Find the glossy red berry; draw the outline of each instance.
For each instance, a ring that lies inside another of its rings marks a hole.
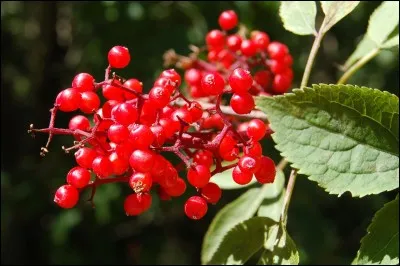
[[[142,93],[143,89],[143,83],[136,79],[127,79],[123,84],[124,87],[129,88],[132,92],[126,91],[124,89],[123,94],[126,100],[129,100],[137,98],[136,94],[134,92],[139,93]]]
[[[240,167],[239,166],[235,166],[232,173],[232,177],[234,181],[235,182],[240,185],[245,185],[249,183],[252,179],[253,175],[253,173],[246,171],[242,171]]]
[[[82,188],[88,185],[89,182],[91,177],[90,172],[86,169],[82,167],[74,167],[68,172],[66,180],[67,180],[67,183],[75,187],[76,188]]]
[[[209,47],[214,48],[220,48],[224,46],[225,42],[225,35],[219,30],[211,30],[206,36],[206,43]]]
[[[188,181],[191,185],[195,187],[200,188],[204,187],[209,181],[211,177],[211,174],[209,168],[203,165],[197,165],[193,168],[189,168],[187,175]]]
[[[196,164],[203,165],[208,168],[212,166],[213,162],[213,153],[207,150],[201,150],[197,152],[196,152],[193,158],[193,160]]]
[[[230,105],[234,111],[238,114],[247,114],[251,112],[254,108],[255,107],[255,103],[252,95],[248,93],[245,93],[241,94],[233,94],[232,99],[231,97]]]
[[[113,120],[118,123],[127,126],[130,124],[134,123],[137,119],[138,117],[138,113],[136,107],[131,104],[127,103],[122,103],[113,107],[111,114]]]
[[[197,196],[191,196],[186,202],[184,206],[184,210],[186,215],[191,219],[196,220],[198,220],[204,217],[208,210],[207,202],[204,198]]]
[[[146,173],[150,172],[154,164],[155,159],[155,155],[152,151],[148,150],[135,150],[132,154],[129,159],[129,163],[133,169],[139,172]]]
[[[268,48],[270,41],[270,39],[268,35],[264,32],[259,31],[255,31],[251,33],[251,39],[252,41],[258,49],[262,51],[266,51]]]
[[[265,89],[266,88],[270,86],[272,78],[272,74],[269,71],[265,70],[260,70],[262,71],[257,71],[254,75],[254,79],[256,83],[258,83],[261,87]]]
[[[102,93],[105,99],[106,98],[108,100],[115,100],[119,102],[125,101],[124,100],[124,91],[119,87],[116,85],[123,85],[118,80],[114,80],[113,83],[113,84],[117,84],[115,85],[107,84],[102,87]]]
[[[267,127],[263,121],[259,119],[252,119],[249,123],[247,129],[247,136],[255,141],[259,141],[260,140],[264,137],[266,133]]]
[[[220,200],[222,193],[222,191],[218,185],[214,183],[210,182],[208,184],[201,189],[201,194],[203,198],[207,200],[207,202],[212,203],[210,204],[215,204]]]
[[[83,113],[90,114],[95,112],[100,106],[100,99],[97,94],[91,91],[86,91],[81,93],[81,99],[80,103],[79,108]]]
[[[108,61],[111,67],[114,68],[125,68],[129,63],[131,58],[130,57],[129,49],[123,46],[113,46],[115,47],[111,48],[108,54]]]
[[[165,131],[163,127],[160,125],[154,125],[150,127],[150,129],[152,132],[154,136],[154,139],[152,145],[156,147],[160,147],[165,143],[166,139]]]
[[[181,120],[187,123],[187,124],[191,124],[193,121],[190,111],[186,108],[182,107],[173,112],[171,116],[171,119],[177,122],[180,122]]]
[[[246,146],[246,148],[244,150],[244,154],[255,158],[260,157],[262,154],[262,147],[260,143],[258,142],[254,142],[254,141],[249,145],[251,146]]]
[[[275,179],[276,171],[276,169],[274,161],[270,158],[266,156],[262,156],[259,161],[259,169],[255,172],[255,176],[258,182],[262,184],[269,183],[273,183]]]
[[[192,101],[192,103],[188,106],[187,104],[185,107],[189,112],[190,113],[192,122],[196,122],[200,119],[201,119],[203,114],[203,110],[201,106],[198,102],[194,101]]]
[[[254,41],[248,40],[243,40],[241,43],[241,47],[240,49],[243,55],[250,57],[255,55],[257,52],[257,46],[252,42]]]
[[[236,34],[228,36],[226,40],[226,44],[228,48],[229,49],[234,52],[239,51],[241,46],[242,40],[242,39],[239,35]]]
[[[230,30],[236,27],[238,23],[238,17],[234,10],[228,10],[223,12],[222,12],[219,17],[218,22],[222,30]]]
[[[225,82],[223,78],[219,73],[215,72],[216,73],[209,73],[203,76],[201,83],[202,90],[206,93],[210,95],[218,95],[222,93],[225,85]]]
[[[157,108],[162,108],[166,106],[170,101],[170,97],[171,95],[169,91],[166,88],[157,86],[152,88],[149,93],[149,99],[152,104]]]
[[[124,202],[124,209],[127,216],[135,216],[140,214],[149,209],[151,205],[152,201],[151,195],[147,193],[142,193],[136,194],[137,193],[127,196]]]
[[[107,133],[109,140],[117,144],[121,143],[128,139],[129,133],[128,129],[124,125],[118,124],[114,124],[110,126]]]
[[[222,140],[219,147],[219,154],[221,157],[223,159],[227,161],[232,161],[236,159],[239,153],[239,151],[237,147],[236,148],[237,142],[232,136],[228,135],[226,135]]]
[[[281,94],[287,92],[291,85],[292,80],[291,80],[290,76],[287,76],[283,74],[279,74],[274,77],[272,88],[275,93]]]
[[[287,53],[288,55],[288,50],[287,46],[279,42],[274,41],[269,44],[268,47],[267,51],[270,58],[279,60],[279,59],[283,58]]]
[[[232,73],[229,78],[229,84],[233,91],[235,93],[239,94],[247,92],[251,87],[253,83],[253,79],[249,71],[245,69],[241,68],[236,68]]]
[[[93,76],[87,73],[78,73],[74,78],[72,82],[72,88],[75,88],[82,92],[86,91],[90,91],[94,89],[94,80]]]
[[[113,166],[108,158],[108,157],[100,155],[101,156],[98,156],[93,160],[92,167],[94,173],[100,178],[105,178],[109,176],[113,173]]]
[[[60,187],[59,187],[56,192],[55,194],[54,201],[56,204],[62,208],[69,209],[74,207],[77,203],[79,199],[79,194],[78,190],[74,187],[70,185],[64,185]]]
[[[76,161],[77,162],[79,166],[86,168],[88,168],[88,169],[92,167],[93,160],[96,158],[97,154],[93,149],[87,147],[83,147],[74,153]]]
[[[152,185],[152,178],[150,174],[151,173],[146,173],[136,172],[130,177],[129,182],[130,187],[134,190],[135,193],[148,192],[150,189]]]
[[[160,75],[160,77],[166,78],[171,80],[174,84],[175,87],[179,87],[181,84],[181,76],[177,73],[175,69],[167,69],[169,70],[164,70]]]
[[[184,77],[186,82],[190,85],[193,86],[200,85],[201,81],[202,75],[201,71],[195,68],[192,68],[187,70],[186,69]]]
[[[78,90],[73,88],[69,88],[64,90],[59,93],[56,99],[56,104],[61,111],[66,112],[71,112],[77,110],[79,107],[81,99],[81,95],[79,91]]]
[[[171,186],[164,188],[166,193],[171,196],[175,197],[179,197],[179,196],[183,195],[186,190],[186,185],[185,181],[181,178],[177,178],[176,183],[172,186]]]
[[[87,117],[86,117],[82,115],[77,115],[73,117],[69,122],[68,128],[71,130],[76,130],[89,131],[90,129],[90,123]]]
[[[112,167],[113,170],[112,170],[115,175],[121,175],[125,173],[129,168],[129,165],[128,160],[127,160],[125,155],[119,152],[116,151],[109,154],[108,158],[111,163]]]
[[[254,173],[258,168],[258,163],[257,159],[254,158],[249,156],[245,156],[241,157],[238,163],[238,167],[239,166],[241,171],[243,172],[247,172]]]
[[[130,131],[129,140],[137,149],[148,149],[151,144],[152,144],[154,140],[154,136],[151,130],[147,125],[134,124]]]

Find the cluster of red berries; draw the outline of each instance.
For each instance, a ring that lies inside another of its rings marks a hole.
[[[215,82],[223,86],[223,84],[228,82],[229,76],[232,72],[239,67],[252,72],[254,79],[251,80],[250,89],[240,97],[234,96],[231,103],[232,107],[240,105],[242,101],[248,102],[250,97],[249,94],[266,96],[280,94],[287,92],[291,85],[293,78],[292,64],[293,60],[288,48],[285,44],[275,41],[271,41],[267,33],[260,31],[252,31],[248,40],[244,34],[235,33],[229,34],[227,32],[236,28],[238,24],[238,15],[232,10],[228,10],[221,13],[218,20],[221,30],[215,29],[208,32],[205,39],[207,55],[207,62],[198,58],[185,65],[185,79],[190,93],[193,98],[207,97],[218,93],[205,89],[203,84],[209,80],[209,72],[218,72]],[[238,76],[246,75],[243,70],[235,74]],[[250,82],[250,78],[246,78],[246,82]]]
[[[75,139],[74,145],[68,148],[62,147],[67,152],[74,150],[77,165],[68,172],[65,184],[56,190],[54,202],[63,208],[72,208],[78,203],[81,190],[91,187],[92,191],[90,201],[92,201],[97,186],[114,182],[126,182],[131,188],[133,193],[125,198],[124,209],[127,215],[138,215],[150,208],[152,200],[151,190],[155,190],[162,201],[183,195],[188,184],[196,188],[198,194],[187,199],[184,208],[186,215],[192,219],[200,219],[206,214],[209,204],[216,204],[221,196],[221,188],[212,181],[212,176],[233,167],[232,177],[235,182],[242,185],[248,184],[254,176],[262,184],[273,182],[275,177],[275,165],[272,159],[262,155],[262,148],[259,142],[269,130],[262,120],[256,119],[239,124],[233,124],[229,116],[221,111],[221,101],[223,93],[233,93],[230,106],[238,114],[247,114],[255,108],[254,101],[249,92],[255,80],[247,69],[235,68],[228,78],[228,86],[218,72],[204,74],[201,79],[201,90],[216,97],[215,104],[210,108],[205,108],[200,102],[187,99],[179,90],[181,83],[181,76],[173,69],[163,71],[147,94],[143,92],[143,85],[137,78],[125,79],[114,74],[110,77],[111,69],[125,68],[130,63],[130,54],[127,48],[115,45],[108,53],[108,63],[104,81],[96,82],[93,76],[87,73],[80,73],[74,77],[71,88],[62,90],[56,98],[48,128],[36,129],[31,124],[30,133],[49,133],[48,143],[42,149],[42,154],[48,151],[48,146],[53,136],[57,134],[72,135]],[[67,128],[55,128],[55,119],[57,111],[72,112],[82,111],[71,119]],[[182,162],[176,166],[163,157],[163,152],[171,152],[178,156]],[[225,28],[234,25],[231,15],[223,13],[221,25]],[[178,175],[183,165],[187,170],[187,177],[183,178]],[[102,104],[97,91],[101,91],[106,101]]]

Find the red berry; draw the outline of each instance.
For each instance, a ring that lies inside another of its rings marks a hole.
[[[235,166],[232,173],[232,177],[234,181],[235,182],[240,185],[244,185],[248,184],[251,180],[253,176],[253,173],[246,171],[242,171],[240,167],[239,166]]]
[[[98,156],[93,160],[92,167],[94,173],[100,178],[105,178],[109,176],[113,173],[113,166],[109,159],[107,157],[103,156],[99,155],[101,156]]]
[[[154,136],[154,140],[152,144],[153,146],[157,147],[161,147],[164,143],[166,139],[165,132],[164,128],[160,125],[154,125],[150,127],[150,129],[152,132]]]
[[[135,216],[140,214],[149,209],[151,205],[152,201],[151,195],[147,193],[141,193],[137,194],[132,194],[128,196],[127,197],[124,202],[124,209],[127,216]]]
[[[243,40],[241,44],[241,48],[240,49],[243,55],[250,57],[255,55],[257,51],[257,48],[255,44],[250,40]]]
[[[137,120],[138,116],[138,113],[136,107],[131,104],[127,103],[122,103],[113,107],[111,114],[112,115],[112,119],[118,123],[126,126],[133,123]]]
[[[169,70],[164,70],[160,75],[160,77],[166,78],[171,80],[171,81],[175,83],[174,85],[175,87],[179,87],[181,83],[181,78],[179,74],[173,69],[167,69]]]
[[[213,162],[213,153],[207,150],[200,150],[196,152],[193,158],[193,160],[196,164],[203,165],[209,168],[210,167],[212,166]]]
[[[209,73],[203,76],[201,83],[202,90],[206,93],[210,95],[218,95],[222,93],[225,85],[225,82],[223,78],[219,73],[215,72],[216,73]]]
[[[257,72],[254,74],[254,79],[259,85],[265,89],[265,88],[269,87],[272,79],[272,76],[270,72],[266,70],[262,70]]]
[[[74,78],[72,82],[72,88],[75,88],[82,92],[86,91],[90,91],[94,89],[94,80],[93,76],[87,73],[78,73]]]
[[[196,122],[201,119],[203,114],[203,110],[201,106],[198,102],[194,101],[188,106],[187,104],[185,107],[189,112],[190,113],[192,122]]]
[[[209,47],[214,48],[219,48],[224,46],[225,42],[225,37],[224,33],[219,30],[213,30],[209,32],[208,32],[206,36],[206,43]]]
[[[193,168],[190,168],[187,175],[188,181],[191,185],[195,187],[200,188],[204,187],[209,181],[211,177],[211,174],[209,168],[203,165],[197,165]]]
[[[238,94],[246,92],[250,89],[253,83],[253,80],[250,71],[240,68],[236,68],[232,73],[229,78],[229,84],[232,89],[234,93],[238,93]]]
[[[81,99],[79,108],[83,113],[90,114],[95,112],[100,106],[100,99],[97,94],[91,91],[86,91],[81,93]]]
[[[268,61],[268,65],[270,68],[271,72],[275,74],[279,74],[283,72],[287,69],[287,66],[281,61],[272,59]]]
[[[244,154],[252,157],[256,158],[262,155],[262,147],[260,143],[258,142],[252,142],[251,146],[246,146],[246,148],[244,150]]]
[[[275,179],[276,171],[276,169],[274,161],[270,158],[266,156],[262,156],[259,161],[259,169],[255,172],[255,176],[258,182],[262,184],[269,183],[273,183]]]
[[[123,86],[130,89],[131,90],[138,93],[142,93],[143,89],[143,83],[136,79],[129,79],[124,82]],[[123,93],[126,100],[129,100],[137,98],[136,94],[125,90]]]
[[[201,71],[197,69],[193,68],[186,70],[185,73],[184,77],[186,82],[191,86],[200,85],[202,76]]]
[[[177,178],[176,182],[177,183],[172,186],[164,188],[165,192],[169,195],[174,197],[178,197],[182,195],[183,195],[186,190],[186,185],[185,181],[181,178]]]
[[[109,161],[110,161],[112,166],[113,172],[116,175],[121,175],[125,173],[128,170],[129,166],[128,160],[126,159],[125,155],[117,152],[112,152],[108,157]]]
[[[229,10],[222,12],[219,17],[218,22],[220,26],[223,30],[230,30],[236,27],[238,23],[238,18],[236,13],[232,10]]]
[[[270,42],[270,39],[268,35],[264,32],[259,31],[255,31],[251,33],[251,39],[252,41],[258,49],[262,51],[266,51]]]
[[[70,88],[64,90],[60,92],[56,98],[56,103],[58,106],[59,110],[63,111],[64,112],[71,112],[77,110],[79,107],[81,99],[81,95],[79,91],[76,89]]]
[[[283,58],[282,60],[285,65],[289,67],[291,67],[293,63],[293,59],[291,55],[290,54],[286,54]]]
[[[259,141],[260,140],[264,137],[266,133],[267,127],[263,121],[259,119],[253,119],[249,122],[247,130],[247,136],[255,141]]]
[[[180,124],[179,121],[172,120],[172,118],[163,118],[159,120],[159,124],[163,127],[165,135],[165,136],[167,139],[169,138],[177,132],[178,132],[180,128]]]
[[[257,159],[254,158],[249,156],[244,156],[239,160],[238,165],[240,168],[241,172],[247,172],[254,173],[258,168],[258,163]]]
[[[187,124],[191,124],[193,122],[192,117],[190,113],[190,111],[185,108],[181,107],[173,112],[171,116],[172,120],[179,122],[180,122],[180,119],[187,123]]]
[[[189,218],[194,220],[198,220],[204,217],[207,212],[208,208],[206,200],[204,198],[197,196],[191,196],[186,202],[184,208],[185,213]]]
[[[82,188],[88,185],[89,182],[91,177],[90,174],[90,172],[86,169],[82,167],[74,167],[68,172],[66,180],[67,180],[67,183],[75,187],[76,188]]]
[[[130,54],[128,48],[127,48],[123,46],[115,46],[109,51],[108,56],[108,61],[111,67],[114,68],[124,68],[129,64],[130,60]]]
[[[268,45],[268,49],[267,49],[269,57],[273,59],[279,59],[283,58],[287,53],[288,55],[288,50],[287,46],[279,42],[272,42]]]
[[[138,149],[148,149],[151,144],[152,144],[154,140],[154,136],[152,132],[148,126],[144,125],[134,124],[130,132],[129,139],[130,142]]]
[[[86,147],[82,147],[84,148],[80,148],[74,155],[75,155],[76,162],[77,162],[79,166],[86,168],[91,168],[92,166],[93,160],[96,158],[97,154],[93,149]]]
[[[207,58],[209,62],[213,62],[217,61],[218,57],[218,52],[220,51],[214,50],[210,50],[207,55]]]
[[[287,92],[291,85],[292,80],[291,80],[290,76],[288,76],[281,74],[279,74],[274,77],[272,88],[275,93],[281,94]]]
[[[79,199],[79,194],[78,190],[74,187],[70,185],[64,185],[60,187],[59,187],[56,192],[55,194],[54,201],[56,204],[62,208],[69,209],[74,207],[77,203]]]
[[[158,87],[156,86],[162,87],[168,90],[170,94],[174,93],[175,90],[177,86],[176,85],[171,79],[172,78],[164,77],[159,77],[154,83],[154,87]]]
[[[113,85],[107,84],[108,85],[104,85],[102,89],[103,96],[108,100],[115,100],[120,102],[124,101],[124,91],[119,87]],[[121,85],[121,82],[117,80],[114,80],[113,83],[120,85]]]
[[[116,151],[120,157],[121,156],[125,161],[126,159],[127,163],[130,156],[135,149],[135,146],[130,142],[129,141],[125,141],[125,142],[118,144],[115,149],[115,153]]]
[[[238,114],[247,114],[251,112],[254,108],[255,107],[255,103],[253,98],[251,94],[247,93],[242,93],[244,94],[233,94],[232,99],[231,97],[230,105],[234,111]]]
[[[89,131],[90,129],[90,124],[89,120],[85,116],[79,115],[75,116],[70,120],[68,127],[71,130],[76,130]]]
[[[162,108],[166,106],[170,101],[170,97],[171,95],[169,91],[166,88],[158,86],[152,88],[149,93],[149,99],[152,104],[157,108]]]
[[[242,37],[241,39],[240,35],[235,34],[227,37],[226,44],[229,49],[234,52],[240,50],[241,45],[242,41]]]
[[[123,142],[128,139],[129,133],[128,129],[124,126],[120,124],[115,124],[111,125],[107,132],[109,140],[113,142],[118,144]]]
[[[152,178],[150,174],[148,173],[142,173],[138,172],[136,173],[135,173],[130,177],[129,182],[130,187],[134,190],[135,193],[147,192],[151,190],[150,189],[152,185]]]
[[[217,184],[211,182],[201,189],[201,193],[202,197],[206,199],[208,202],[212,204],[216,204],[220,199],[222,194],[222,192],[220,188]]]
[[[222,140],[219,147],[219,153],[222,159],[226,160],[227,161],[232,161],[236,159],[239,153],[239,151],[237,147],[236,148],[237,142],[232,136],[228,135],[226,135]]]
[[[155,158],[155,156],[153,152],[149,150],[135,150],[132,154],[129,159],[129,163],[133,169],[139,172],[145,173],[150,172],[154,164]]]

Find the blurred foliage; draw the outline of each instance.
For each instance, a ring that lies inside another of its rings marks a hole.
[[[123,209],[124,195],[129,194],[129,188],[120,184],[103,186],[98,191],[95,198],[96,209],[84,201],[90,195],[83,195],[80,205],[72,210],[61,210],[52,203],[53,193],[65,180],[65,175],[74,164],[73,156],[64,154],[60,146],[73,142],[67,137],[57,137],[50,147],[51,152],[44,158],[39,157],[40,147],[46,142],[46,136],[38,135],[34,141],[27,133],[30,122],[42,128],[48,123],[49,110],[58,91],[69,86],[74,75],[79,72],[89,72],[99,79],[104,75],[108,49],[119,44],[129,47],[132,57],[131,65],[118,73],[123,76],[141,78],[147,90],[162,69],[162,54],[171,47],[181,54],[188,54],[188,44],[202,45],[207,31],[218,26],[217,21],[219,13],[226,9],[235,9],[243,23],[251,29],[266,30],[272,39],[286,42],[294,56],[295,86],[298,86],[313,39],[309,37],[296,36],[284,30],[278,14],[279,1],[177,2],[173,1],[125,2],[110,1],[96,2],[33,2],[1,1],[1,74],[2,126],[1,149],[1,264],[199,264],[201,242],[210,222],[220,208],[237,197],[244,190],[226,191],[220,203],[210,208],[206,217],[200,221],[191,221],[184,216],[182,205],[184,201],[195,190],[189,190],[182,198],[163,203],[154,197],[152,208],[140,217],[125,217]],[[347,194],[339,198],[328,194],[304,177],[299,177],[289,212],[289,232],[299,249],[302,264],[348,264],[353,259],[372,216],[388,200],[394,198],[392,193],[353,199]],[[353,51],[366,29],[369,15],[381,2],[362,2],[355,11],[334,27],[325,38],[309,82],[335,83],[341,74],[338,68]],[[398,49],[383,52],[368,64],[351,79],[350,83],[387,90],[398,95],[399,87]],[[278,161],[279,155],[273,148],[273,143],[269,140],[264,143],[264,150]],[[58,116],[57,125],[66,127],[70,114]]]

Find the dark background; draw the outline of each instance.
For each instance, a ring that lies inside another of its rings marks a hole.
[[[122,76],[142,79],[147,90],[162,69],[162,54],[171,47],[181,54],[189,53],[188,44],[203,45],[206,31],[217,27],[218,14],[225,9],[234,9],[249,28],[264,30],[274,39],[287,43],[294,58],[295,83],[294,87],[298,86],[313,39],[311,36],[297,36],[284,30],[278,15],[279,2],[154,2],[3,2],[1,4],[1,107],[2,111],[1,164],[1,264],[151,264],[199,264],[202,239],[215,213],[243,191],[225,191],[223,198],[217,206],[211,207],[205,218],[199,221],[191,221],[184,216],[182,205],[191,192],[170,202],[160,202],[154,198],[153,207],[140,217],[125,217],[123,209],[123,201],[129,190],[120,183],[100,187],[95,199],[96,210],[82,200],[73,210],[61,210],[52,201],[55,190],[65,182],[65,175],[74,164],[73,156],[64,154],[60,147],[73,142],[67,137],[56,137],[50,148],[50,153],[44,158],[39,156],[40,147],[46,142],[46,136],[40,134],[33,140],[27,131],[30,122],[41,128],[48,124],[49,111],[60,89],[69,87],[74,74],[87,71],[101,80],[107,63],[107,52],[113,45],[126,45],[132,53],[130,66],[119,72]],[[375,211],[382,207],[385,202],[394,198],[394,192],[354,199],[347,194],[339,198],[326,193],[314,183],[300,175],[295,188],[290,209],[288,230],[298,247],[302,264],[348,264],[355,257],[361,239]],[[335,83],[341,74],[337,67],[351,54],[367,26],[369,16],[380,2],[362,2],[354,12],[334,27],[325,38],[312,73],[310,83]],[[383,52],[369,63],[348,82],[387,90],[398,95],[398,49]],[[279,158],[270,140],[266,141],[264,150],[278,162]],[[71,113],[58,116],[58,127],[66,127]]]

